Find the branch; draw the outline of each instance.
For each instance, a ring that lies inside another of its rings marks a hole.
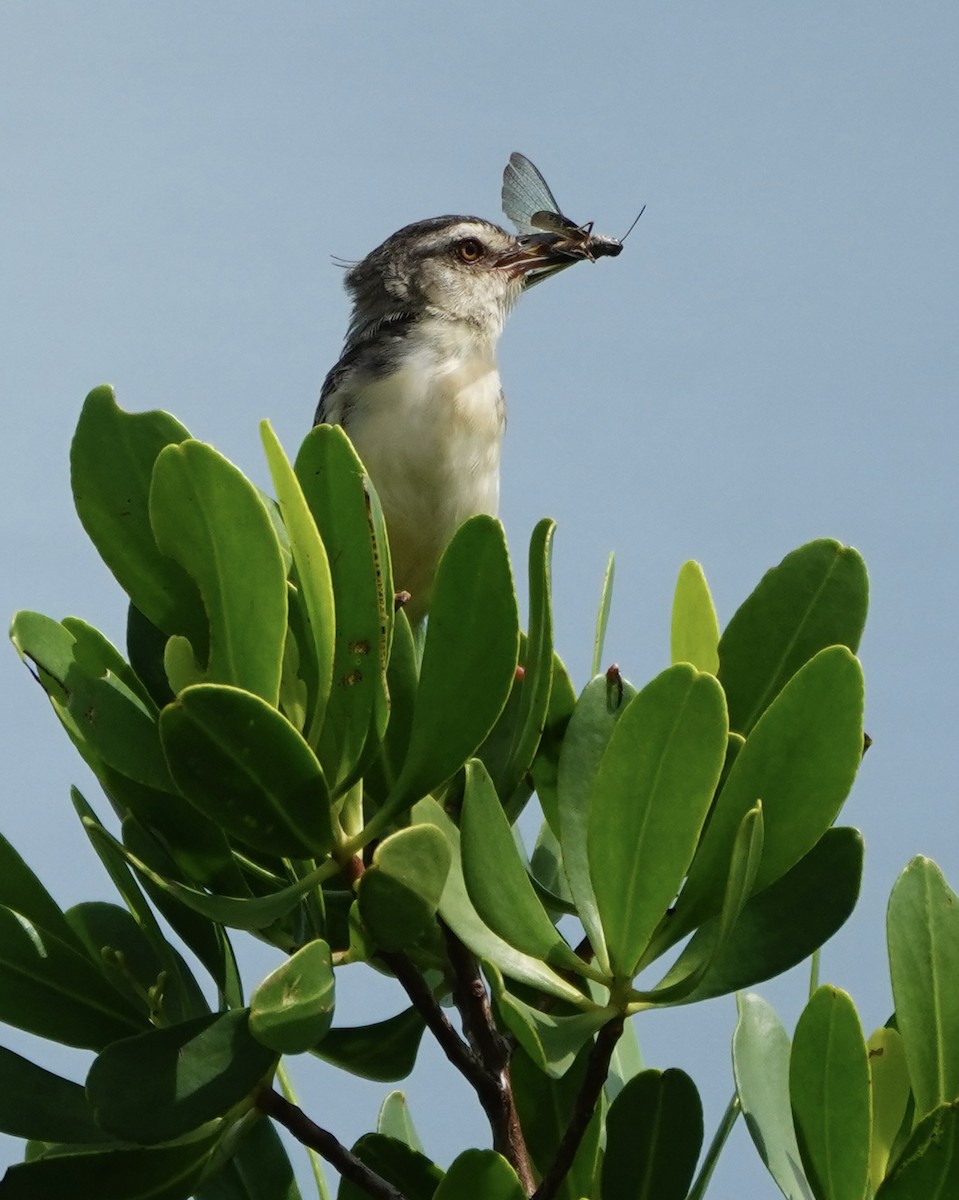
[[[570,1169],[592,1116],[608,1074],[611,1057],[623,1030],[624,1017],[617,1016],[604,1025],[597,1036],[590,1054],[585,1075],[568,1125],[559,1144],[555,1158],[532,1196],[532,1200],[553,1200]]]
[[[376,1200],[406,1200],[404,1194],[372,1170],[338,1141],[334,1135],[317,1125],[298,1107],[271,1088],[264,1087],[257,1096],[257,1107],[286,1128],[301,1143],[317,1152],[339,1172],[342,1177],[351,1181]]]
[[[483,1075],[483,1066],[477,1056],[455,1030],[421,974],[406,954],[399,952],[378,951],[377,955],[394,974],[407,994],[411,1002],[422,1017],[448,1059],[476,1089],[478,1077]]]
[[[453,974],[452,996],[462,1019],[464,1031],[475,1054],[482,1063],[484,1077],[473,1084],[490,1123],[494,1149],[512,1165],[528,1196],[535,1190],[535,1179],[512,1089],[509,1071],[510,1045],[495,1026],[486,988],[473,953],[441,922]]]

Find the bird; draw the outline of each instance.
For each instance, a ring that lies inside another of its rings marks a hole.
[[[404,608],[413,627],[420,625],[428,614],[434,577],[440,557],[458,527],[474,514],[498,514],[500,453],[506,422],[506,405],[496,361],[496,348],[509,312],[525,289],[585,256],[582,249],[566,235],[540,231],[515,234],[476,216],[445,215],[405,225],[348,270],[344,282],[353,305],[342,352],[323,385],[313,424],[339,424],[349,436],[380,499],[387,528],[395,588],[410,595]]]

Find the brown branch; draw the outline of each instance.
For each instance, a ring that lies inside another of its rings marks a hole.
[[[533,1171],[513,1093],[509,1071],[510,1045],[496,1027],[489,1001],[489,997],[474,955],[452,932],[445,924],[441,923],[453,972],[452,997],[462,1018],[464,1031],[471,1046],[484,1068],[482,1086],[473,1083],[490,1124],[494,1149],[512,1165],[527,1195],[531,1195],[536,1187]]]
[[[339,1172],[342,1177],[351,1181],[376,1200],[406,1200],[404,1194],[372,1170],[342,1144],[333,1134],[317,1125],[298,1107],[271,1088],[265,1086],[257,1096],[257,1107],[286,1128],[301,1143],[317,1152]]]
[[[447,1058],[476,1089],[479,1078],[483,1075],[483,1065],[477,1056],[455,1030],[420,972],[406,955],[400,952],[377,951],[377,956],[394,974],[437,1041]]]
[[[608,1074],[611,1057],[623,1030],[624,1018],[618,1015],[601,1028],[590,1052],[585,1075],[568,1124],[559,1145],[554,1159],[532,1196],[532,1200],[553,1200],[570,1169],[593,1114]]]

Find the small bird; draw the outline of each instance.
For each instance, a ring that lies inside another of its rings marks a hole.
[[[498,509],[500,449],[506,421],[506,407],[494,353],[508,313],[525,288],[589,255],[568,236],[540,231],[514,236],[495,224],[473,216],[446,215],[406,225],[351,268],[344,279],[353,306],[342,355],[325,379],[314,422],[340,424],[351,439],[380,497],[388,530],[395,587],[411,594],[405,610],[414,626],[428,613],[434,575],[442,552],[461,523],[477,513],[496,515]]]

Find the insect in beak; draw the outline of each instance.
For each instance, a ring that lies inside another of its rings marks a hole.
[[[645,205],[621,239],[593,233],[593,221],[579,225],[563,214],[543,176],[530,160],[518,152],[513,152],[504,172],[502,194],[503,210],[523,237],[529,239],[544,235],[551,237],[550,248],[555,257],[566,256],[566,261],[553,267],[551,273],[578,260],[595,261],[598,257],[617,257],[622,251],[624,242],[645,210]],[[545,276],[529,279],[529,285]]]

